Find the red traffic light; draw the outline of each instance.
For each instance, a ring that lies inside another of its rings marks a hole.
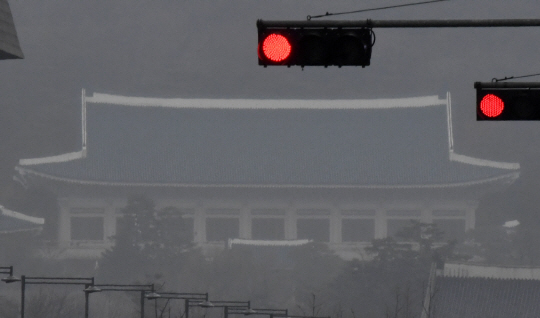
[[[266,58],[274,62],[281,62],[285,60],[290,56],[291,52],[291,45],[286,37],[280,34],[272,33],[265,37],[262,43],[262,52]]]
[[[322,27],[313,26],[299,27],[294,26],[294,20],[290,25],[287,21],[283,23],[275,22],[264,22],[258,19],[257,23],[258,35],[258,51],[259,65],[266,66],[280,65],[285,66],[321,66],[325,67],[332,66],[360,66],[364,67],[370,65],[371,53],[375,38],[371,28],[361,27],[351,27],[343,28],[337,21],[326,26]]]
[[[488,94],[484,96],[480,102],[480,110],[482,114],[490,118],[494,118],[502,114],[502,113],[504,109],[504,104],[503,100],[499,97],[493,94]]]
[[[540,120],[540,83],[532,82],[476,82],[474,86],[476,90],[476,99],[477,121],[509,121]]]

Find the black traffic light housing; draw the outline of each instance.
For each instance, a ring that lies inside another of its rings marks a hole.
[[[484,83],[480,82],[476,82],[474,86],[476,90],[476,99],[477,121],[515,121],[540,120],[540,83],[530,82],[488,82]]]
[[[275,25],[258,20],[257,24],[258,32],[258,62],[265,67],[269,65],[303,66],[360,66],[364,67],[370,65],[371,54],[374,41],[374,34],[371,28],[363,27],[348,27],[327,25],[323,27],[315,26],[307,26],[297,27],[292,22],[289,27],[286,22]],[[283,49],[283,59],[279,58],[272,60],[266,52],[265,40],[271,35],[278,35],[287,40],[288,44],[287,48]]]

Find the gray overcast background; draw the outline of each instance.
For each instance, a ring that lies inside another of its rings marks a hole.
[[[0,86],[2,151],[9,159],[2,169],[7,177],[18,158],[43,156],[78,150],[80,125],[79,113],[81,88],[87,88],[87,95],[96,92],[138,96],[203,98],[271,98],[334,99],[406,97],[437,94],[443,98],[448,90],[452,95],[454,135],[456,152],[490,159],[522,162],[524,172],[535,170],[540,147],[540,122],[497,123],[476,122],[474,81],[489,81],[494,77],[540,73],[540,28],[424,29],[375,29],[377,41],[373,49],[371,66],[339,68],[261,67],[257,65],[257,43],[256,20],[304,20],[307,15],[362,9],[416,1],[288,0],[109,0],[105,1],[55,0],[9,0],[25,60],[2,61],[0,65]],[[540,18],[540,2],[532,0],[451,0],[446,2],[342,16],[338,19],[467,19]]]

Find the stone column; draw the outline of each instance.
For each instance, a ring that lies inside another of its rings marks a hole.
[[[385,238],[387,235],[387,224],[386,209],[382,206],[378,206],[376,210],[375,219],[375,238],[378,239]]]
[[[113,200],[107,200],[105,201],[104,210],[104,235],[105,241],[112,242],[113,240],[112,236],[113,237],[116,233],[116,208],[114,204]]]
[[[240,238],[245,239],[251,239],[252,237],[251,224],[251,217],[249,205],[245,204],[241,207],[240,211],[239,220],[239,234]]]
[[[329,219],[330,229],[330,243],[337,244],[341,243],[342,241],[342,230],[341,217],[339,208],[335,207],[333,207],[329,216],[330,220]]]
[[[63,247],[65,248],[70,246],[71,236],[70,212],[70,207],[69,202],[67,198],[58,199],[59,203],[59,207],[58,232],[58,243],[59,247]]]
[[[432,210],[433,210],[430,204],[426,203],[421,206],[421,217],[420,221],[423,223],[433,223],[433,215]]]
[[[465,231],[470,230],[475,228],[475,216],[476,206],[470,206],[469,204],[465,210]]]
[[[201,203],[195,207],[194,212],[193,218],[194,234],[194,243],[198,244],[205,243],[206,241],[206,215],[204,207]]]
[[[291,203],[287,206],[285,216],[285,239],[289,240],[296,239],[297,239],[297,235],[296,214],[296,209],[293,203]]]

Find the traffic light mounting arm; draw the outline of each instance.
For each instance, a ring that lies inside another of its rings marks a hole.
[[[531,89],[540,88],[540,82],[475,82],[474,84],[474,88],[477,89]]]
[[[365,20],[344,20],[340,21],[330,20],[305,21],[301,20],[284,21],[278,20],[259,20],[257,22],[257,27],[273,27],[306,28],[315,27],[348,28],[352,27],[369,28],[436,28],[459,27],[529,27],[540,26],[540,19],[496,19],[474,20],[373,20],[369,19]]]

